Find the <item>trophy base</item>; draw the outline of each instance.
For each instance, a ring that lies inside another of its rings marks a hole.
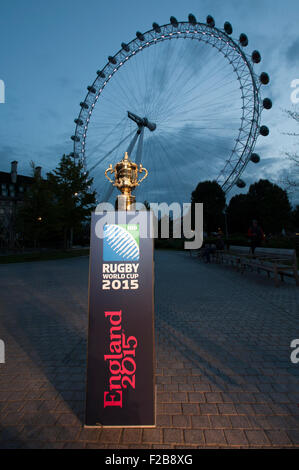
[[[135,211],[136,200],[135,196],[127,196],[122,194],[117,196],[116,205],[116,210],[119,211]]]

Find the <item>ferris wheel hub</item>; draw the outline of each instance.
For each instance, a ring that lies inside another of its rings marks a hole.
[[[137,124],[139,128],[146,127],[152,132],[157,128],[156,124],[149,121],[148,120],[146,117],[142,118],[135,114],[128,111],[128,117],[132,120]]]

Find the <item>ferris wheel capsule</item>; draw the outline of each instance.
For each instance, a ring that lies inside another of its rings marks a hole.
[[[178,23],[177,19],[173,16],[171,16],[170,19],[170,21],[173,27],[174,26],[176,28],[178,27]]]
[[[76,135],[72,135],[74,136],[71,136],[71,140],[73,140],[75,142],[80,142],[80,138]]]
[[[266,72],[262,72],[264,73],[261,73],[260,77],[258,78],[260,78],[260,82],[264,85],[266,85],[270,82],[270,78],[268,74]]]
[[[264,109],[267,109],[268,110],[272,108],[272,103],[271,99],[267,98],[266,97],[263,101],[263,105]]]
[[[127,43],[122,42],[121,45],[122,49],[127,52],[130,52],[130,48]]]
[[[248,45],[248,38],[246,34],[242,33],[241,34],[239,38],[239,41],[242,47],[247,47]]]
[[[206,21],[207,25],[211,27],[215,27],[215,22],[214,18],[210,15],[208,15],[206,19]]]
[[[74,121],[78,126],[82,126],[83,124],[83,120],[79,118],[75,119]]]
[[[136,33],[136,37],[142,42],[144,42],[145,39],[143,34],[141,32],[137,31]]]
[[[244,180],[240,179],[238,179],[236,183],[237,187],[241,189],[245,188],[246,186],[246,184]]]
[[[254,153],[253,152],[250,158],[251,162],[255,163],[256,164],[260,162],[260,156],[258,154]]]
[[[87,89],[90,93],[95,94],[96,92],[96,90],[94,86],[88,86]]]
[[[116,65],[117,61],[116,61],[115,57],[110,56],[109,55],[108,60],[111,64]]]
[[[263,136],[268,136],[270,132],[268,127],[264,125],[260,127],[260,134]]]
[[[88,106],[86,102],[80,102],[80,105],[82,109],[88,109]]]
[[[254,50],[252,53],[252,61],[257,64],[258,63],[262,62],[261,61],[261,56],[259,52],[260,51]]]
[[[225,22],[224,27],[225,32],[229,35],[231,35],[233,33],[233,29],[231,23],[227,22]]]
[[[105,74],[102,70],[98,70],[97,73],[98,76],[102,78],[105,78],[106,75]]]
[[[154,21],[153,25],[152,25],[155,32],[160,34],[161,33],[161,29],[159,25],[155,22]]]
[[[195,26],[197,23],[196,17],[192,14],[189,14],[188,19],[189,23],[193,26]]]

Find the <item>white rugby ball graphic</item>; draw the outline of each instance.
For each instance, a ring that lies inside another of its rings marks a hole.
[[[104,227],[104,235],[110,247],[118,256],[123,257],[127,259],[135,260],[139,259],[139,247],[136,241],[133,236],[122,227],[115,224],[111,224]]]

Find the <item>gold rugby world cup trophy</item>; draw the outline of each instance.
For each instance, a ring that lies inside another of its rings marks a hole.
[[[140,164],[139,166],[135,163],[131,161],[127,152],[126,151],[124,158],[113,167],[111,163],[109,167],[105,172],[105,176],[113,186],[118,188],[121,192],[121,195],[118,195],[116,203],[116,209],[119,211],[134,211],[135,209],[136,197],[132,195],[132,191],[142,183],[146,179],[148,175],[148,171]],[[138,175],[142,173],[143,172],[146,174],[138,181]],[[114,180],[110,178],[109,173],[114,174]]]

